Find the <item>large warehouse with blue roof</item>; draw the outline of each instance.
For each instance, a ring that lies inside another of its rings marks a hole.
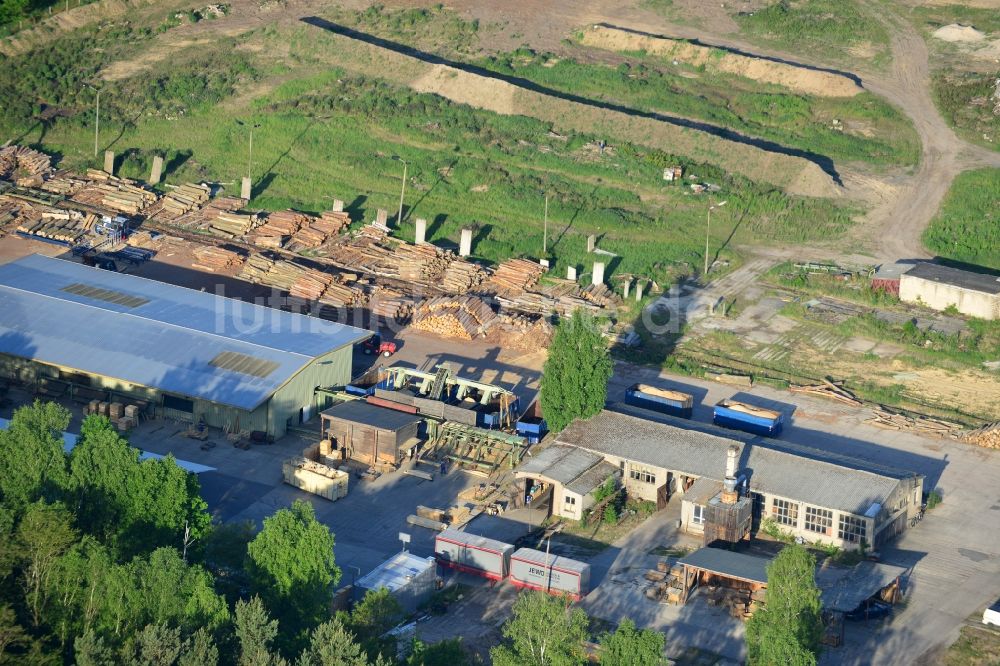
[[[0,375],[29,384],[52,379],[72,389],[107,390],[120,397],[148,400],[163,417],[197,421],[232,431],[262,431],[281,437],[289,426],[307,419],[316,406],[315,388],[347,384],[352,372],[352,346],[372,335],[368,331],[129,275],[100,270],[69,261],[33,255],[0,267]]]

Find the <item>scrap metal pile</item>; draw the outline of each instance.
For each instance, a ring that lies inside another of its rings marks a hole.
[[[193,267],[209,272],[224,273],[279,290],[324,314],[324,308],[367,308],[375,315],[404,321],[413,318],[415,328],[462,339],[484,337],[527,350],[545,345],[551,335],[551,326],[542,319],[553,311],[565,315],[579,307],[598,313],[616,304],[617,296],[605,285],[582,287],[574,281],[556,279],[545,275],[547,269],[533,260],[513,259],[489,268],[457,256],[454,252],[429,244],[412,244],[392,236],[385,211],[379,210],[374,221],[351,232],[352,218],[338,199],[331,210],[316,215],[289,209],[272,213],[247,211],[245,199],[218,195],[209,184],[167,185],[163,195],[137,182],[91,168],[82,174],[52,168],[50,156],[21,146],[0,147],[0,226],[25,235],[87,249],[108,243],[93,236],[102,232],[102,220],[127,219],[132,227],[143,226],[141,246],[151,251],[168,245],[166,234],[176,234],[169,245],[171,255],[184,248],[193,255]]]

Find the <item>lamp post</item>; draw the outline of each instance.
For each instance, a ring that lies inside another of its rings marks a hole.
[[[401,222],[403,211],[407,174],[408,162],[399,156],[398,155],[394,155],[390,158],[403,164],[403,173],[400,200],[397,218],[397,228],[401,226]]]
[[[547,230],[548,210],[549,196],[547,193],[545,196],[544,209],[543,232],[543,258],[545,258],[547,254]]]
[[[90,88],[96,92],[95,128],[94,141],[94,156],[97,157],[99,149],[98,145],[99,143],[99,125],[100,103],[100,99],[101,89],[85,83],[84,86]]]
[[[709,206],[707,212],[706,235],[704,261],[704,270],[703,274],[707,277],[709,266],[708,260],[709,250],[709,242],[710,226],[711,212],[716,209],[726,205],[727,201],[726,201]]]
[[[250,124],[237,120],[236,122],[241,126],[245,126],[249,127],[249,140],[248,163],[247,178],[251,179],[252,163],[253,133],[254,129],[260,128],[261,124],[258,123],[254,124]]]

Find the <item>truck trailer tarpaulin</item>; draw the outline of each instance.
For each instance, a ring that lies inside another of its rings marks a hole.
[[[511,555],[515,547],[503,542],[451,529],[446,529],[437,535],[435,541],[435,558],[441,566],[484,577],[491,580],[502,580],[506,578],[509,571]]]
[[[545,591],[551,594],[566,594],[576,601],[589,594],[590,572],[590,564],[528,548],[520,548],[510,558],[510,580],[515,586]]]

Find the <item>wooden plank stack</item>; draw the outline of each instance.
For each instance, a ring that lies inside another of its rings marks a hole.
[[[193,253],[197,260],[193,267],[210,272],[223,271],[241,265],[244,259],[243,255],[237,252],[218,247],[202,245],[195,248]]]
[[[412,327],[419,330],[430,332],[443,337],[451,337],[468,340],[481,336],[490,327],[497,322],[497,315],[487,303],[478,297],[467,296],[459,298],[441,297],[426,301],[418,308],[413,320]]]
[[[162,199],[162,208],[167,217],[172,219],[197,209],[204,205],[210,199],[210,190],[209,186],[190,183],[186,183],[173,190]]]
[[[853,406],[860,407],[863,403],[854,396],[851,392],[839,385],[828,380],[824,379],[822,383],[812,385],[796,386],[792,386],[788,389],[794,393],[800,393],[819,396],[830,399]]]
[[[908,415],[890,410],[883,405],[874,409],[872,417],[865,421],[881,428],[904,431],[909,431],[924,435],[946,438],[957,439],[961,438],[963,429],[962,425],[922,415]]]
[[[973,430],[966,432],[963,437],[964,441],[968,442],[977,446],[994,449],[1000,449],[1000,422],[995,422]]]
[[[545,268],[536,262],[522,259],[512,259],[498,265],[486,284],[499,294],[508,295],[518,295],[537,283],[541,275],[545,272]]]

